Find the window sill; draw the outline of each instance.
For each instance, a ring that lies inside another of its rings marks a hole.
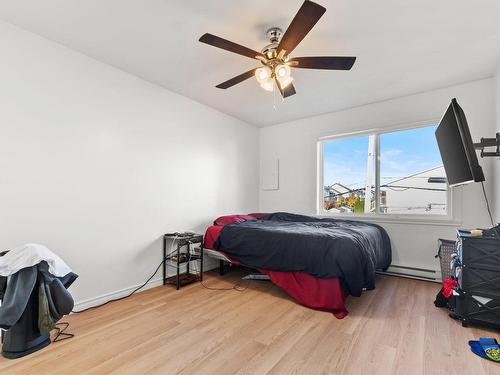
[[[459,227],[462,225],[461,221],[449,217],[439,218],[414,217],[402,216],[392,216],[388,217],[384,215],[346,215],[330,214],[323,212],[315,216],[322,218],[331,218],[358,221],[364,221],[376,223],[404,224],[415,225],[423,225]]]

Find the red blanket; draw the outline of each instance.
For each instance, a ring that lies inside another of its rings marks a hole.
[[[342,288],[338,278],[319,279],[303,272],[282,272],[266,270],[258,270],[268,275],[273,283],[281,288],[302,305],[318,310],[331,312],[339,319],[345,318],[348,312],[344,305],[347,295]],[[204,240],[204,247],[210,249],[217,250],[215,244],[224,225],[213,225],[207,229]],[[232,263],[239,264],[238,262],[232,260]]]

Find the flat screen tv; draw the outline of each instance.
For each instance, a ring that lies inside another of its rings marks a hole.
[[[456,99],[452,99],[451,103],[448,108],[435,132],[436,137],[441,156],[449,185],[454,186],[474,182],[481,182],[485,180],[481,166],[479,164],[476,152],[464,112],[458,103]]]

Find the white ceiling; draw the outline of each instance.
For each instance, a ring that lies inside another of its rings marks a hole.
[[[214,85],[259,65],[257,61],[199,43],[198,38],[207,31],[257,50],[268,44],[264,34],[268,27],[279,26],[285,29],[300,6],[303,0],[272,1],[198,0],[0,0],[0,18],[78,51],[258,126],[264,126],[419,92],[491,76],[500,62],[500,0],[381,0],[377,1],[355,0],[316,0],[328,9],[315,27],[294,52],[292,56],[325,55],[353,55],[359,57],[351,71],[320,71],[295,69],[293,73],[297,94],[283,102],[277,94],[275,110],[273,93],[264,92],[252,78],[228,90],[215,89]]]

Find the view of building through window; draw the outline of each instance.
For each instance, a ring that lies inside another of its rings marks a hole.
[[[434,134],[436,127],[430,126],[407,130],[342,138],[323,142],[323,206],[326,211],[341,213],[373,213],[400,214],[447,215],[447,187],[445,174]],[[380,161],[379,176],[376,172],[377,142],[379,143]]]
[[[360,213],[373,211],[375,207],[375,184],[374,141],[375,137],[366,135],[349,138],[344,138],[325,142],[323,146],[323,154],[324,206],[325,210],[332,212],[355,212]],[[365,200],[369,208],[365,207]]]

